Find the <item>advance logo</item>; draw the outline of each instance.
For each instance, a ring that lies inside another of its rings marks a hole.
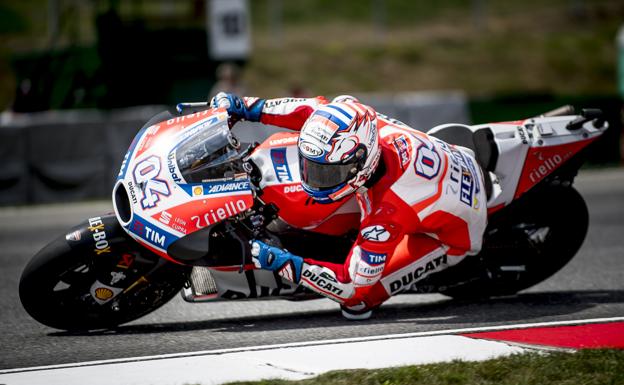
[[[190,197],[204,196],[216,194],[236,192],[244,192],[251,191],[251,185],[249,179],[226,182],[219,182],[195,184],[181,184],[180,186]]]

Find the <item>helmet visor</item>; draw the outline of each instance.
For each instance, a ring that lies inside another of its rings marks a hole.
[[[357,174],[358,170],[357,160],[354,158],[351,162],[344,164],[326,164],[313,161],[301,155],[299,160],[300,168],[300,172],[303,182],[310,187],[316,189],[327,189],[335,187],[351,179]]]

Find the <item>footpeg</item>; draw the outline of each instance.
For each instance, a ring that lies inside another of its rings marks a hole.
[[[200,302],[212,300],[218,297],[218,289],[215,281],[209,269],[205,267],[201,267],[195,266],[192,271],[188,282],[187,282],[182,291],[182,296],[185,301],[190,302]]]

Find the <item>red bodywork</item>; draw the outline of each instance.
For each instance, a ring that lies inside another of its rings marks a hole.
[[[557,169],[574,155],[594,141],[598,137],[594,137],[586,140],[553,146],[541,147],[531,147],[527,154],[524,165],[515,194],[514,199],[519,197]]]

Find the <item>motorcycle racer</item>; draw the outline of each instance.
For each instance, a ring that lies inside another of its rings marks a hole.
[[[355,194],[361,213],[359,234],[343,265],[301,257],[257,240],[252,243],[252,254],[257,268],[276,271],[284,278],[304,286],[341,304],[343,315],[349,319],[368,319],[374,309],[394,294],[408,289],[417,281],[457,263],[468,255],[474,255],[480,251],[487,220],[486,197],[482,171],[470,150],[449,144],[376,112],[351,96],[341,96],[329,101],[323,97],[263,99],[218,93],[211,102],[212,107],[225,107],[234,121],[241,119],[273,125],[300,131],[298,142],[300,172],[304,191],[319,203],[335,202]]]

